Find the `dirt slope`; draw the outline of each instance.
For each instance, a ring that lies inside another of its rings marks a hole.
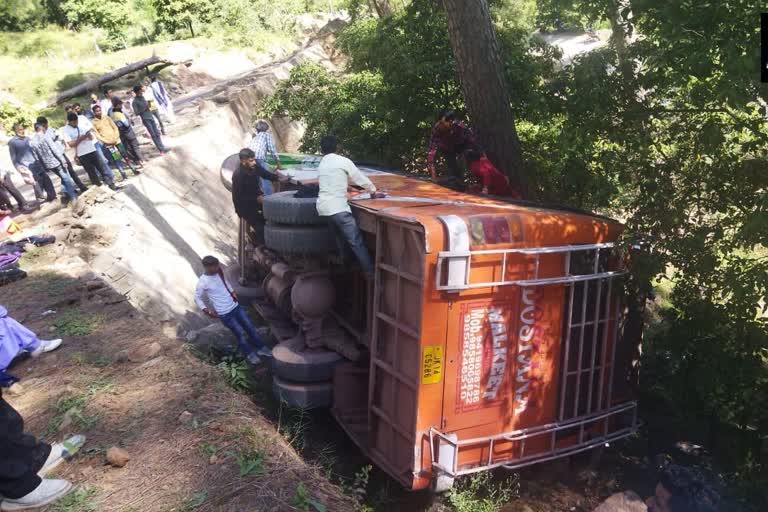
[[[21,394],[5,396],[26,418],[27,430],[53,441],[76,431],[88,435],[86,451],[56,473],[80,485],[69,498],[70,511],[209,511],[301,510],[300,483],[311,498],[325,504],[328,510],[355,510],[355,503],[297,455],[250,399],[228,387],[219,370],[196,359],[180,341],[165,337],[157,324],[146,319],[120,294],[96,277],[78,253],[79,243],[97,244],[105,240],[97,230],[70,228],[75,234],[53,246],[36,249],[24,257],[23,264],[30,277],[2,288],[2,301],[12,315],[43,336],[65,338],[62,348],[39,359],[20,361],[11,370],[23,380]],[[124,469],[105,465],[105,451],[112,446],[124,447],[132,457]]]
[[[159,158],[145,139],[141,148],[152,157],[143,174],[120,184],[119,192],[93,187],[72,207],[45,205],[40,212],[18,218],[26,234],[49,232],[57,234],[57,244],[28,252],[21,263],[29,278],[0,288],[0,301],[15,317],[46,337],[64,337],[65,343],[58,351],[36,360],[20,361],[11,371],[22,378],[21,391],[6,398],[23,413],[29,431],[52,441],[74,432],[85,433],[89,440],[84,452],[57,473],[79,485],[60,511],[210,511],[313,510],[312,501],[330,511],[356,510],[356,503],[296,453],[252,399],[228,386],[221,370],[196,358],[176,334],[205,324],[191,300],[202,254],[215,253],[225,261],[234,261],[237,225],[229,194],[219,183],[218,168],[224,157],[240,149],[253,107],[293,65],[307,58],[332,63],[320,40],[309,42],[287,59],[245,73],[233,82],[205,87],[178,101],[180,121],[168,127],[171,153]],[[124,469],[105,465],[105,451],[112,446],[124,447],[132,457]],[[238,379],[248,379],[248,372],[234,369]],[[278,137],[284,149],[295,149],[290,142]],[[297,127],[277,132],[296,134]]]

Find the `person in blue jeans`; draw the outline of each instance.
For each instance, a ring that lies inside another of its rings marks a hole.
[[[135,96],[132,105],[135,114],[139,116],[157,149],[162,154],[168,153],[163,143],[160,132],[154,118],[149,101],[144,97],[145,87],[142,85],[136,85],[133,89]]]
[[[323,156],[317,168],[319,185],[319,191],[316,207],[319,216],[326,217],[331,225],[335,228],[340,251],[343,255],[350,250],[355,256],[367,280],[372,280],[375,272],[374,264],[362,237],[359,227],[348,203],[347,192],[350,183],[367,190],[372,197],[385,197],[384,193],[378,192],[374,184],[355,165],[351,160],[336,153],[338,142],[334,136],[326,136],[321,139],[320,145]]]
[[[239,303],[236,294],[224,276],[218,259],[211,255],[203,257],[202,261],[204,272],[200,277],[195,292],[195,302],[204,314],[212,318],[217,318],[234,333],[238,341],[238,347],[249,363],[256,365],[261,363],[261,357],[272,357],[271,351],[261,340],[252,321],[245,310]],[[203,300],[205,296],[211,306],[210,309]]]

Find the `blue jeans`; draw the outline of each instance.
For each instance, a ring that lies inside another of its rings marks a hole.
[[[243,307],[238,304],[231,312],[220,316],[221,322],[234,333],[238,341],[238,347],[245,357],[249,356],[255,350],[257,351],[266,347],[258,335],[252,321]],[[246,332],[251,340],[250,345],[246,340]]]
[[[72,200],[76,200],[77,196],[75,185],[68,173],[62,166],[57,167],[49,170],[58,176],[62,183],[62,187],[67,196]]]
[[[260,178],[262,189],[265,195],[270,195],[273,193],[272,182],[264,178]],[[268,170],[266,159],[256,159],[257,163],[264,169]]]
[[[330,220],[342,242],[340,249],[342,256],[347,252],[347,247],[352,250],[360,265],[363,271],[367,275],[373,275],[374,271],[374,267],[369,253],[364,244],[361,233],[354,217],[350,212],[341,212],[330,216]]]
[[[166,149],[163,144],[161,137],[160,132],[153,118],[146,119],[142,117],[142,121],[158,151],[164,152]]]

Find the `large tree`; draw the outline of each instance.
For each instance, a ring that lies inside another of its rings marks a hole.
[[[448,30],[459,79],[472,124],[490,159],[509,176],[511,182],[527,195],[527,185],[520,143],[516,129],[508,90],[487,0],[443,0],[448,22]]]

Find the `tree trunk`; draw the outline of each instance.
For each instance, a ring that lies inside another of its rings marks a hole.
[[[191,37],[195,37],[194,29],[193,28],[193,24],[191,20],[188,21],[188,26],[191,33]]]
[[[527,182],[524,170],[520,142],[517,134],[509,95],[487,0],[442,0],[447,14],[449,36],[465,101],[472,125],[492,162],[510,178],[511,183],[521,191],[524,197],[528,197]]]
[[[389,4],[389,0],[371,0],[374,9],[379,18],[383,18],[391,14],[391,7]]]
[[[74,87],[64,91],[44,101],[33,105],[37,109],[41,109],[57,104],[74,97],[84,95],[91,91],[95,90],[103,84],[109,82],[129,73],[140,70],[154,64],[161,63],[167,65],[171,65],[181,63],[160,58],[153,54],[152,57],[135,62],[92,79]],[[192,62],[191,61],[183,61],[187,65]]]

